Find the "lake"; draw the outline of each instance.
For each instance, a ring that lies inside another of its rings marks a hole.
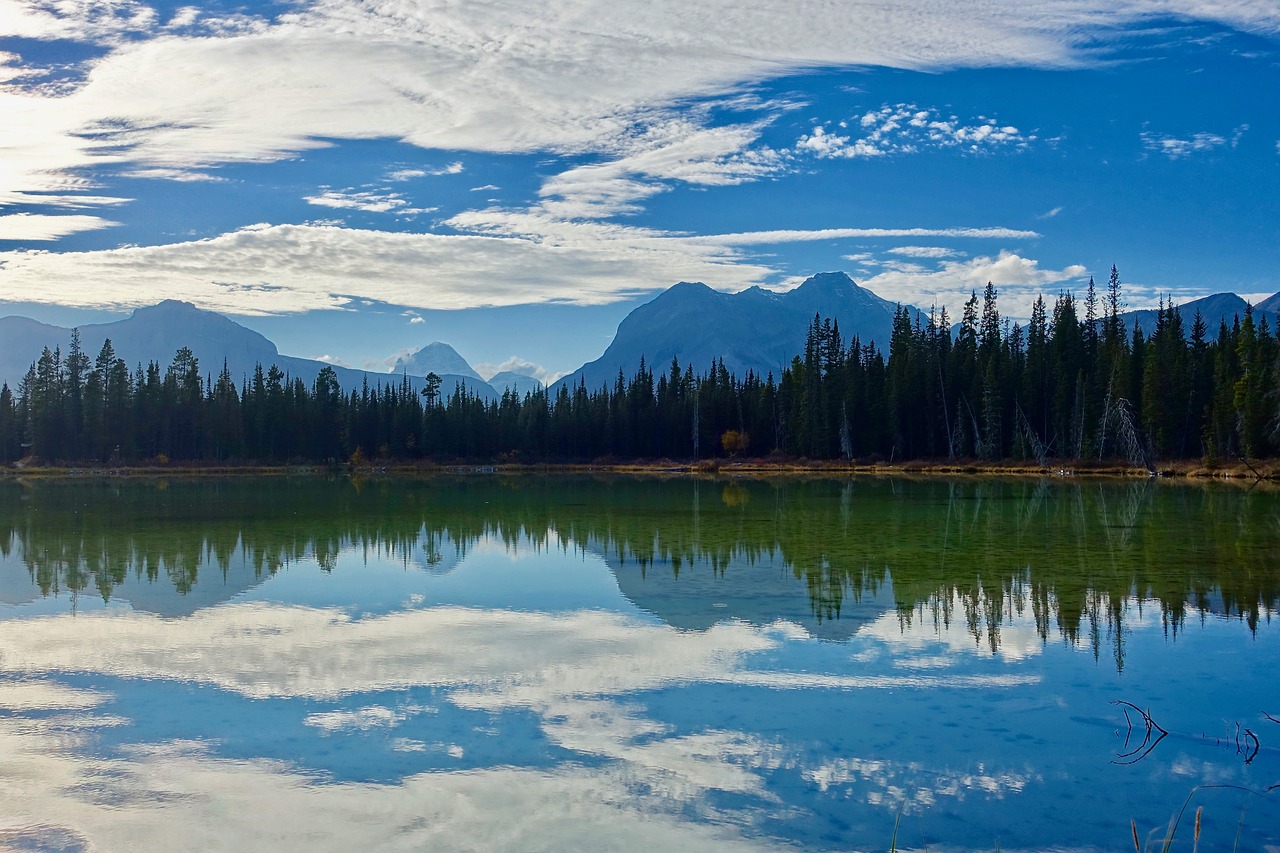
[[[1262,488],[1135,481],[864,478],[781,480],[476,475],[417,479],[310,477],[0,482],[0,850],[783,850],[1113,850],[1161,848],[1175,818],[1174,850],[1280,850],[1280,634],[1272,618],[1280,597],[1280,494]]]

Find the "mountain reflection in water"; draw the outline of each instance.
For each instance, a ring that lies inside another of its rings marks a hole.
[[[995,654],[1014,619],[1029,620],[1041,642],[1057,637],[1110,655],[1122,669],[1126,618],[1134,607],[1158,605],[1164,630],[1175,636],[1189,618],[1212,614],[1240,618],[1253,630],[1270,616],[1280,598],[1280,561],[1273,556],[1280,533],[1280,501],[1274,492],[1128,481],[878,479],[767,481],[561,477],[469,477],[356,481],[320,477],[0,483],[0,556],[27,572],[0,571],[0,602],[15,604],[42,596],[73,595],[127,600],[134,610],[185,616],[246,591],[288,565],[310,559],[332,572],[343,552],[377,555],[435,574],[449,573],[480,542],[494,540],[509,548],[556,549],[600,555],[631,602],[677,628],[702,631],[728,619],[765,627],[782,619],[822,639],[843,640],[893,611],[903,630],[915,626],[953,635],[962,629],[975,645]]]
[[[0,849],[223,849],[744,850],[889,848],[1114,850],[1132,843],[1130,819],[1155,846],[1188,793],[1205,812],[1200,850],[1262,849],[1280,843],[1280,796],[1245,794],[1280,782],[1280,738],[1264,714],[1280,715],[1280,697],[1270,664],[1280,657],[1280,636],[1268,623],[1277,598],[1277,495],[1266,491],[1136,482],[864,479],[780,481],[523,476],[353,480],[326,477],[0,482]],[[1230,738],[1252,731],[1259,749],[1240,753]],[[1147,710],[1169,736],[1142,739]]]

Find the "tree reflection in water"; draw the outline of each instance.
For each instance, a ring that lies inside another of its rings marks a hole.
[[[22,564],[40,595],[96,593],[108,601],[121,584],[167,581],[180,597],[205,589],[213,598],[228,597],[293,563],[311,559],[330,572],[344,550],[395,558],[437,572],[451,569],[482,539],[498,540],[510,548],[573,548],[601,555],[635,603],[660,615],[679,595],[707,595],[723,608],[717,618],[801,621],[818,635],[839,639],[858,627],[849,607],[890,594],[904,628],[930,621],[940,629],[962,624],[978,645],[999,651],[1002,627],[1030,615],[1040,639],[1085,643],[1123,668],[1126,610],[1158,605],[1165,631],[1174,637],[1188,619],[1213,614],[1243,619],[1252,630],[1270,617],[1280,595],[1280,496],[1270,491],[1139,481],[992,479],[721,480],[559,476],[472,477],[413,479],[261,478],[0,482],[0,553],[8,565]],[[10,600],[21,596],[7,568],[0,592]]]

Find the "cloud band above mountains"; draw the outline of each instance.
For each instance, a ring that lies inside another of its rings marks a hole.
[[[990,0],[845,3],[838,14],[823,0],[800,0],[771,7],[718,0],[664,0],[621,8],[598,0],[543,6],[516,2],[431,4],[324,0],[273,18],[209,14],[187,9],[169,18],[139,2],[86,2],[53,5],[33,0],[4,0],[0,36],[83,41],[107,47],[106,55],[84,60],[72,75],[34,66],[15,54],[0,55],[0,108],[11,118],[0,131],[6,165],[0,173],[0,203],[54,203],[38,194],[65,191],[86,166],[147,167],[174,176],[223,164],[280,159],[343,139],[394,138],[425,148],[496,152],[537,151],[608,152],[677,101],[728,93],[755,81],[817,67],[873,66],[910,69],[1010,66],[1067,67],[1087,61],[1091,44],[1109,29],[1157,17],[1207,21],[1270,35],[1280,32],[1280,9],[1269,3],[1207,3],[1200,0],[1040,0],[1015,6]]]
[[[1024,276],[1006,287],[1067,285],[1084,270],[1059,258],[1049,270],[1024,254],[1037,233],[1017,228],[830,228],[761,230],[697,236],[618,223],[675,185],[701,189],[761,181],[805,168],[796,162],[892,156],[926,148],[965,152],[1012,151],[1045,142],[1023,119],[964,114],[945,105],[891,100],[838,125],[815,117],[804,134],[766,146],[761,135],[797,104],[756,98],[753,85],[823,69],[1078,68],[1105,59],[1106,40],[1124,28],[1173,21],[1210,23],[1272,38],[1280,33],[1280,8],[1261,2],[1211,3],[1200,0],[1039,0],[1014,6],[994,0],[851,2],[835,10],[824,0],[746,5],[726,0],[665,0],[625,6],[590,0],[554,4],[320,0],[268,16],[185,7],[171,14],[134,0],[0,0],[0,37],[21,40],[0,61],[0,238],[28,250],[0,252],[0,299],[113,309],[152,303],[159,292],[239,315],[343,308],[365,298],[423,309],[556,302],[599,304],[695,278],[727,291],[785,278],[782,266],[758,251],[772,244],[897,238],[1001,240],[996,257],[946,261],[948,247],[923,247],[931,266],[881,271],[871,284],[892,300],[967,285],[981,269]],[[229,180],[218,170],[237,165],[296,160],[343,143],[389,139],[445,154],[435,169],[401,167],[383,176],[398,188],[353,182],[296,189],[311,207],[397,219],[399,231],[312,224],[247,225],[265,216],[251,213],[207,239],[86,251],[29,251],[130,221],[135,204],[102,189],[120,178],[158,182]],[[461,153],[546,154],[550,163],[526,198],[481,210],[479,198],[433,225],[415,218],[436,208],[413,203],[397,182],[462,172]],[[44,41],[90,45],[73,60],[44,58],[21,45]],[[1224,136],[1161,139],[1165,154],[1223,146]]]
[[[683,236],[612,224],[494,216],[484,220],[492,234],[441,235],[359,230],[317,225],[254,226],[209,239],[150,247],[132,247],[83,253],[34,251],[0,253],[0,301],[30,301],[98,309],[141,306],[155,302],[157,293],[195,303],[202,308],[242,315],[282,314],[351,307],[362,299],[421,309],[454,309],[550,302],[601,304],[652,292],[680,280],[702,280],[721,290],[738,290],[773,279],[775,270],[742,254],[740,247],[778,242],[848,238],[985,238],[997,240],[1035,237],[1034,233],[1007,229],[845,229]],[[1028,273],[1024,283],[1040,286],[1081,274],[1084,268],[1071,267],[1058,273],[1037,269],[1037,262],[1004,252],[989,268],[1005,284],[1015,283],[1019,271]],[[967,289],[988,266],[945,261],[924,285],[933,295],[950,285]],[[888,298],[909,301],[917,294],[900,279],[883,278],[879,291]],[[48,292],[43,283],[75,280],[95,283],[93,287]],[[466,221],[478,229],[479,217]]]

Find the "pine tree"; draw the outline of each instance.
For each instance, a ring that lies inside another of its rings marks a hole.
[[[1212,348],[1213,369],[1208,417],[1205,425],[1204,438],[1209,457],[1235,458],[1238,454],[1239,444],[1235,403],[1236,384],[1240,375],[1237,345],[1240,329],[1238,321],[1229,330],[1224,319],[1220,325],[1218,337]]]
[[[222,461],[236,458],[242,453],[243,431],[243,419],[241,415],[241,401],[225,360],[222,369],[212,388],[209,400],[208,437],[208,451],[214,459]]]
[[[1147,344],[1147,351],[1143,361],[1142,392],[1142,405],[1143,423],[1154,453],[1159,457],[1180,453],[1185,444],[1185,394],[1190,388],[1187,366],[1187,348],[1180,315],[1171,303],[1167,308],[1162,304],[1158,313],[1156,329]]]
[[[1255,328],[1252,305],[1247,305],[1235,346],[1239,374],[1233,385],[1233,404],[1236,415],[1236,429],[1240,450],[1246,457],[1257,457],[1267,453],[1270,416],[1267,397],[1271,373],[1274,369],[1273,359],[1268,358],[1268,344]]]
[[[80,459],[84,457],[85,451],[84,439],[85,429],[84,393],[89,364],[88,356],[82,351],[79,330],[74,327],[64,367],[65,379],[65,453],[69,458]]]
[[[56,461],[65,457],[65,446],[66,418],[64,406],[64,377],[60,350],[45,347],[33,368],[28,413],[31,429],[30,433],[31,451],[34,455]]]
[[[19,458],[19,446],[17,400],[6,382],[0,388],[0,462],[12,462]]]

